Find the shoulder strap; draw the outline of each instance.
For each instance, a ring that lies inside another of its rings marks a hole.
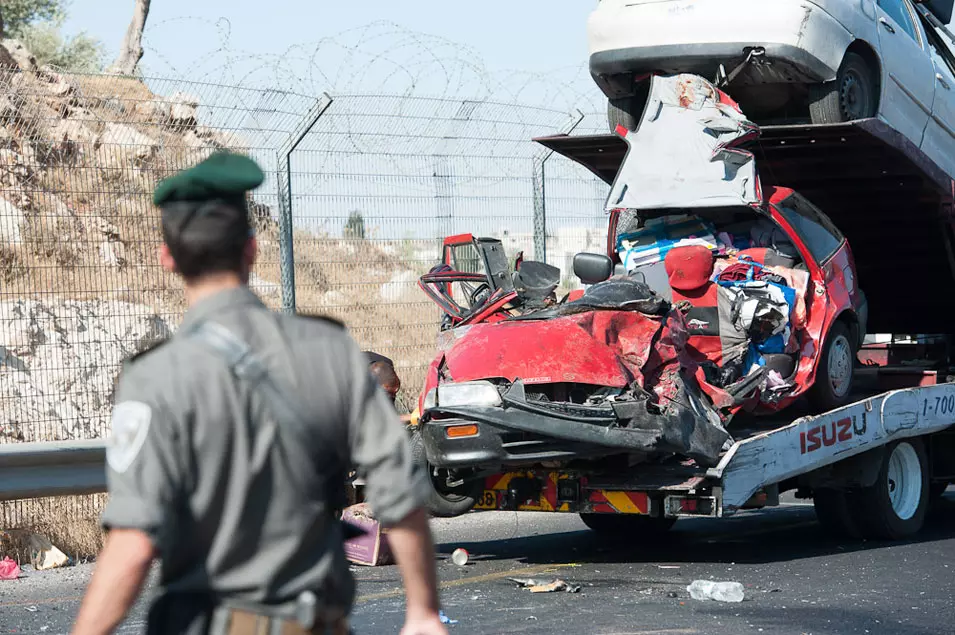
[[[291,433],[297,430],[307,429],[316,435],[312,443],[318,442],[326,451],[330,450],[337,459],[341,459],[337,444],[321,426],[309,425],[308,416],[300,399],[283,385],[275,381],[265,364],[249,345],[227,328],[215,322],[200,322],[185,335],[215,352],[226,362],[236,377],[249,383],[253,389],[258,391],[272,415],[256,434],[252,459],[253,465],[258,466],[264,461],[275,439],[276,426]],[[305,439],[295,439],[300,442],[309,441]]]

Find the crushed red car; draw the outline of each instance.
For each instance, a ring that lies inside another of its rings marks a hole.
[[[848,242],[826,215],[798,193],[785,188],[761,188],[752,155],[738,146],[759,133],[725,94],[697,76],[654,77],[647,107],[637,131],[620,131],[630,148],[608,196],[608,254],[577,254],[574,271],[586,288],[558,296],[561,271],[543,263],[507,257],[499,240],[462,235],[446,239],[443,261],[420,280],[420,286],[445,313],[437,348],[419,403],[421,438],[430,464],[439,469],[443,480],[435,485],[450,490],[483,473],[509,467],[610,459],[637,462],[681,454],[703,467],[715,465],[732,440],[732,420],[739,412],[774,413],[805,396],[822,412],[849,400],[856,353],[865,335],[866,309]]]

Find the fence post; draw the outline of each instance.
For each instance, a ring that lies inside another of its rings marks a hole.
[[[534,212],[533,221],[535,260],[546,263],[546,239],[547,235],[546,216],[546,181],[545,164],[554,152],[553,150],[546,150],[536,154],[533,159],[533,167],[532,184],[534,191]],[[578,109],[576,113],[576,118],[559,130],[559,134],[571,134],[586,116]]]
[[[280,251],[281,256],[280,271],[282,290],[282,310],[287,313],[296,313],[295,286],[294,243],[292,165],[290,157],[332,104],[333,98],[327,93],[323,93],[303,119],[297,129],[290,134],[287,143],[280,147],[277,154],[277,182],[279,209]]]

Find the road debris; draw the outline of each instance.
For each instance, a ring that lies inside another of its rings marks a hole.
[[[580,591],[580,585],[572,585],[560,579],[556,579],[552,581],[547,581],[531,579],[509,578],[508,579],[522,587],[527,588],[533,593],[546,593],[559,592],[576,593]]]
[[[17,529],[13,530],[0,531],[0,545],[5,553],[22,554],[17,560],[25,560],[28,553],[30,563],[36,571],[40,571],[72,565],[71,559],[55,546],[51,542],[47,536],[30,531]]]
[[[442,624],[446,624],[453,625],[458,623],[458,620],[454,620],[450,618],[445,614],[443,610],[439,610],[439,618]]]
[[[28,538],[28,542],[31,553],[31,562],[35,570],[39,571],[57,568],[65,566],[69,564],[70,560],[64,553],[51,543],[51,542],[46,536],[35,533],[31,533]]]
[[[451,556],[451,559],[453,563],[459,566],[464,566],[468,563],[469,557],[469,553],[464,548],[455,549]]]
[[[7,556],[5,556],[1,562],[0,560],[0,580],[15,580],[19,578],[21,573],[21,570],[18,564]]]
[[[728,602],[735,603],[742,602],[744,598],[744,588],[739,582],[718,582],[706,580],[696,580],[687,587],[687,590],[693,599],[701,601],[712,600],[722,602]]]

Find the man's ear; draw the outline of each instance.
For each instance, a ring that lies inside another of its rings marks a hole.
[[[166,243],[162,243],[160,246],[158,255],[161,266],[167,271],[171,273],[178,273],[175,261]]]

